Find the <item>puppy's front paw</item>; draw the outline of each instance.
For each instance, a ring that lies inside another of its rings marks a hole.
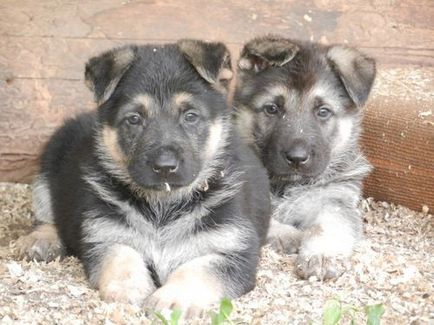
[[[143,261],[142,256],[132,248],[124,245],[116,245],[109,250],[103,261],[99,275],[98,286],[101,298],[108,302],[116,302],[129,303],[139,305],[155,290],[155,286],[147,268]]]
[[[54,225],[45,224],[38,226],[29,234],[21,237],[17,240],[16,245],[18,257],[22,259],[41,261],[49,262],[52,261],[59,256],[63,256],[63,247],[57,234],[57,231]]]
[[[292,226],[283,224],[276,221],[277,220],[272,220],[269,231],[267,237],[267,243],[269,243],[272,249],[280,253],[291,254],[297,253],[300,246],[301,240],[301,231]]]
[[[270,244],[271,248],[280,253],[289,254],[293,254],[297,253],[300,245],[300,236],[295,235],[290,233],[285,233],[287,234],[282,234],[272,237],[268,237],[266,241]]]
[[[340,277],[344,272],[348,270],[350,266],[350,262],[348,258],[340,257],[328,257],[321,255],[317,255],[309,256],[299,255],[297,259],[296,266],[296,273],[300,278],[304,279],[308,279],[314,276],[321,281],[333,279]]]
[[[138,278],[134,275],[125,275],[118,279],[113,279],[101,285],[99,289],[101,298],[107,302],[115,302],[128,303],[136,305],[140,305],[149,294],[149,286],[143,280]]]
[[[202,296],[197,292],[195,297],[194,292],[194,288],[186,288],[186,287],[174,284],[167,284],[154,292],[146,301],[146,306],[155,311],[163,311],[169,309],[180,309],[182,312],[182,317],[186,319],[194,317],[201,317],[208,306],[217,301],[210,300],[206,297]]]

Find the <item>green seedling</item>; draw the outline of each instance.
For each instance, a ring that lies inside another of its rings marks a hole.
[[[380,320],[385,311],[384,305],[380,304],[376,304],[374,305],[369,305],[365,307],[365,312],[367,316],[367,325],[380,325]]]
[[[220,303],[219,311],[218,313],[211,311],[210,310],[209,314],[211,318],[211,324],[214,325],[219,325],[227,323],[229,324],[233,324],[229,317],[233,310],[233,306],[231,301],[227,298],[223,298]]]
[[[229,318],[233,310],[233,305],[230,299],[225,298],[221,300],[218,312],[210,311],[208,313],[211,319],[211,325],[235,324]],[[164,325],[178,325],[182,314],[181,310],[176,309],[171,312],[169,321],[161,312],[154,312],[155,317]]]
[[[167,320],[164,315],[160,312],[154,312],[154,315],[160,320],[163,325],[178,325],[180,318],[182,313],[180,309],[176,309],[172,311],[170,315],[170,320]]]
[[[342,307],[341,302],[335,299],[333,299],[327,301],[324,306],[323,313],[323,325],[333,325],[337,324],[340,320],[342,316]]]
[[[384,313],[385,309],[383,304],[368,305],[363,308],[358,308],[354,306],[348,305],[343,305],[339,299],[335,298],[327,301],[324,306],[322,320],[322,325],[334,325],[339,324],[344,318],[349,319],[351,325],[356,325],[355,318],[356,314],[364,313],[367,318],[366,325],[380,325],[381,318]]]

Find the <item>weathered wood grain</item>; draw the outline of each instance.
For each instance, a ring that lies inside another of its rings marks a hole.
[[[81,81],[75,81],[47,79],[18,79],[7,82],[0,81],[0,101],[1,105],[0,114],[0,181],[11,181],[26,182],[30,181],[37,167],[38,159],[43,145],[49,137],[62,122],[66,118],[93,107],[92,96]]]
[[[397,68],[393,69],[383,69],[379,71],[371,99],[365,109],[364,130],[362,141],[364,150],[374,167],[374,171],[365,183],[365,194],[381,200],[403,204],[417,210],[421,209],[423,205],[427,205],[433,212],[434,208],[434,68],[428,68],[418,69],[414,68]]]
[[[376,198],[404,204],[417,209],[424,203],[434,210],[434,143],[434,129],[432,116],[420,114],[434,109],[434,2],[430,0],[351,0],[331,0],[213,1],[185,0],[125,1],[103,0],[99,1],[3,0],[0,4],[0,180],[28,182],[36,171],[39,152],[47,139],[64,118],[93,108],[92,96],[83,83],[83,66],[89,57],[111,47],[128,43],[164,43],[187,37],[227,41],[235,59],[243,42],[258,34],[271,33],[329,43],[346,43],[357,46],[377,59],[381,74],[366,113],[363,142],[365,150],[376,169],[366,183],[366,194]]]

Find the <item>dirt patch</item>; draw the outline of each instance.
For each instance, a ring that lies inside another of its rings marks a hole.
[[[243,324],[320,324],[323,305],[329,299],[337,297],[347,304],[359,307],[375,303],[383,303],[386,311],[383,317],[383,324],[434,324],[434,216],[426,212],[418,213],[403,207],[367,199],[363,203],[366,239],[359,245],[352,259],[353,269],[334,282],[299,281],[293,274],[295,255],[280,255],[265,246],[258,275],[257,287],[250,293],[234,301],[236,309],[232,318]],[[29,186],[2,183],[0,187],[0,323],[5,324],[14,323],[27,324],[34,323],[51,324],[55,323],[70,324],[150,323],[144,309],[128,305],[103,303],[95,290],[90,289],[78,260],[72,257],[49,263],[24,262],[16,260],[13,255],[14,241],[31,227],[33,215],[31,209]],[[363,318],[359,318],[357,323],[362,323]],[[209,322],[198,321],[198,325]]]

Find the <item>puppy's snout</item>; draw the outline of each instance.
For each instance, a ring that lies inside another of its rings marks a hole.
[[[179,158],[177,153],[174,149],[168,148],[161,148],[156,155],[152,163],[152,168],[155,173],[165,176],[176,172],[178,168],[179,164]]]
[[[287,162],[291,165],[298,166],[307,164],[310,159],[310,150],[308,145],[304,143],[300,142],[294,144],[289,150],[284,153],[284,156]]]

